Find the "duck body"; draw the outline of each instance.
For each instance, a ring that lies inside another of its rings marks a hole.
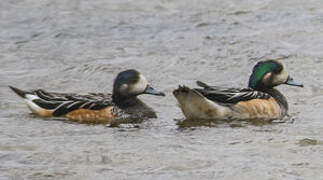
[[[288,108],[286,101],[279,91],[272,89],[270,93],[253,90],[249,88],[241,89],[236,89],[232,88],[228,89],[223,89],[214,87],[200,88],[196,88],[192,89],[184,86],[185,87],[179,87],[174,93],[184,114],[189,119],[209,119],[232,120],[237,120],[258,119],[267,120],[280,119],[286,115]]]
[[[265,121],[277,119],[281,119],[287,114],[288,108],[288,104],[285,97],[280,92],[273,87],[280,84],[287,84],[287,81],[290,85],[299,86],[303,85],[293,82],[292,80],[283,69],[283,65],[276,61],[265,61],[259,63],[255,66],[252,74],[249,80],[249,88],[223,88],[215,86],[210,86],[200,81],[196,82],[201,88],[190,88],[185,86],[181,86],[173,92],[173,93],[176,98],[183,113],[187,119],[209,119],[232,120],[265,120]],[[274,68],[280,68],[279,71]],[[257,81],[253,80],[258,77]],[[275,66],[272,68],[273,63]],[[273,74],[274,71],[277,74]]]
[[[43,117],[65,117],[73,121],[76,121],[82,123],[119,123],[132,122],[135,120],[146,118],[155,118],[156,115],[152,108],[151,108],[141,101],[137,96],[141,94],[152,94],[161,96],[165,96],[163,93],[155,90],[148,85],[146,79],[135,70],[130,70],[119,73],[115,81],[113,94],[95,93],[80,94],[70,93],[62,93],[48,92],[42,89],[26,91],[10,86],[9,86],[16,94],[23,98],[26,103],[28,108],[34,113]],[[119,80],[123,77],[123,81]]]

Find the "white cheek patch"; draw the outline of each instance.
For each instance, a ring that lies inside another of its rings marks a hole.
[[[277,85],[282,84],[286,82],[288,78],[288,74],[285,70],[285,68],[283,68],[283,69],[280,74],[279,74],[275,76],[274,75],[273,83]]]
[[[128,85],[126,84],[122,84],[119,89],[119,92],[124,95],[127,94]]]
[[[266,84],[271,83],[269,82],[272,75],[272,73],[270,72],[268,73],[267,73],[263,76],[263,80],[262,80],[265,84],[268,83]]]
[[[140,75],[139,78],[138,82],[137,82],[129,87],[129,89],[130,87],[129,92],[135,94],[139,94],[144,92],[148,84],[148,82],[144,76],[142,75]]]

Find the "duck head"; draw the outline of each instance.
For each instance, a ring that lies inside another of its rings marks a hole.
[[[148,82],[145,77],[136,70],[132,69],[124,71],[123,71],[118,74],[114,82],[113,91],[113,101],[115,102],[130,99],[139,95],[144,94],[149,94],[159,96],[166,96],[163,92],[155,90],[155,89],[148,84]]]
[[[261,61],[256,64],[253,69],[253,71],[249,79],[249,87],[256,90],[263,89],[267,89],[272,88],[281,84],[285,84],[293,86],[303,87],[303,84],[294,81],[292,77],[288,74],[283,64],[282,63],[275,60],[269,60],[265,61]]]

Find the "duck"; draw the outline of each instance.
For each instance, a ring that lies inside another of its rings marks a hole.
[[[198,88],[192,88],[185,86],[180,86],[172,92],[177,100],[179,106],[187,120],[201,119],[216,120],[261,120],[265,121],[280,120],[286,116],[288,111],[288,104],[286,99],[282,93],[278,91],[275,87],[279,85],[284,84],[299,87],[304,87],[303,84],[296,82],[288,73],[283,63],[276,60],[267,60],[259,62],[255,65],[249,78],[248,87],[246,88],[227,88],[216,86],[211,86],[201,81],[197,81]]]
[[[28,90],[22,90],[12,86],[8,86],[19,96],[22,97],[31,112],[42,117],[62,117],[74,121],[82,123],[97,123],[114,124],[134,122],[136,120],[150,118],[157,118],[156,114],[153,109],[140,100],[137,96],[144,94],[148,94],[158,96],[166,96],[163,92],[156,90],[149,84],[147,80],[141,73],[134,69],[129,69],[119,73],[115,79],[113,85],[113,93],[88,93],[84,94],[70,93],[63,93],[51,92],[40,89]]]

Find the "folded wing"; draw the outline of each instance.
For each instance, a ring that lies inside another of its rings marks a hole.
[[[205,83],[198,81],[197,83],[201,88],[196,88],[195,90],[202,94],[205,97],[210,100],[220,103],[227,103],[234,104],[243,101],[248,101],[254,99],[269,99],[271,96],[267,93],[254,90],[250,88],[227,88],[229,89],[222,88],[215,86],[210,86]]]
[[[111,94],[94,93],[84,94],[85,95],[66,93],[54,93],[39,89],[37,90],[26,91],[10,86],[13,91],[24,99],[31,110],[36,113],[43,116],[61,116],[71,112],[78,109],[101,110],[114,105]]]

